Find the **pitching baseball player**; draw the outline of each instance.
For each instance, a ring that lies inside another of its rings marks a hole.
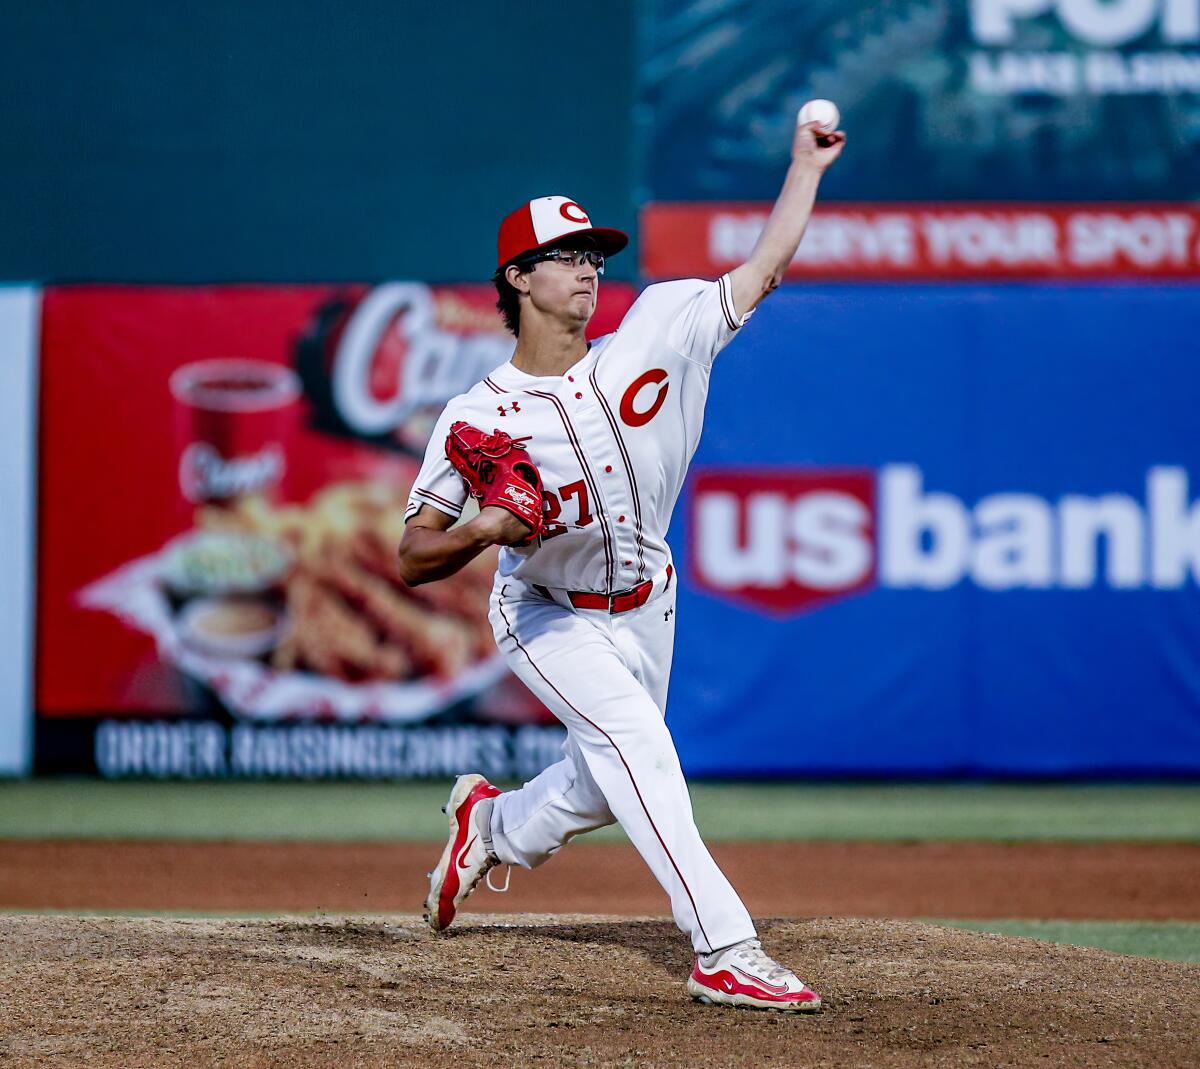
[[[431,878],[426,917],[435,932],[449,927],[459,905],[495,864],[538,867],[576,836],[618,821],[669,896],[675,922],[690,938],[697,957],[686,987],[693,998],[712,1003],[801,1011],[820,1009],[819,996],[762,951],[750,915],[699,836],[676,750],[664,718],[673,647],[677,577],[665,535],[701,430],[713,361],[762,299],[778,285],[802,238],[824,170],[840,156],[845,135],[798,125],[786,181],[749,261],[714,282],[690,279],[648,286],[615,332],[590,343],[584,340],[606,259],[625,247],[625,233],[594,226],[579,204],[559,195],[532,200],[505,218],[499,233],[498,305],[518,340],[513,359],[449,403],[436,426],[409,500],[399,556],[400,574],[411,586],[444,578],[493,544],[502,546],[489,608],[496,641],[511,668],[568,729],[563,758],[516,791],[501,792],[478,774],[458,777],[446,807],[450,837]],[[469,494],[479,499],[479,515],[454,527]]]

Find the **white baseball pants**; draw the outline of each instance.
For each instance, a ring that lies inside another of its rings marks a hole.
[[[502,862],[532,868],[544,862],[575,836],[618,821],[669,896],[676,925],[689,935],[697,952],[706,953],[756,935],[753,923],[742,902],[707,850],[694,823],[690,797],[664,716],[674,640],[675,582],[662,573],[649,600],[642,607],[618,614],[572,607],[563,591],[551,591],[551,601],[521,581],[497,576],[491,599],[490,618],[498,646],[514,673],[551,709],[568,730],[564,758],[518,789],[497,797],[492,816],[493,849]]]

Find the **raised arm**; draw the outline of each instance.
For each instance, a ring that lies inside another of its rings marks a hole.
[[[845,135],[841,130],[821,137],[816,122],[797,126],[793,141],[791,162],[783,186],[761,235],[749,259],[730,274],[734,304],[739,318],[754,309],[761,300],[779,285],[799,245],[812,212],[821,178],[824,172],[840,155],[845,142]]]
[[[455,573],[491,545],[516,542],[529,535],[529,528],[508,511],[494,507],[485,507],[473,519],[451,530],[456,518],[429,505],[425,505],[407,522],[398,551],[398,568],[401,579],[411,587],[438,580]]]

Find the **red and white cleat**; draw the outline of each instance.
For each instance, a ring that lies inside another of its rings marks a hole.
[[[780,965],[763,952],[758,939],[750,939],[709,955],[697,956],[693,971],[687,982],[688,993],[695,999],[705,1003],[798,1012],[818,1012],[822,1005],[820,997],[797,978],[791,971]]]
[[[457,909],[488,871],[500,862],[485,847],[481,830],[475,818],[479,810],[479,803],[503,793],[478,774],[458,776],[444,811],[448,816],[449,834],[447,844],[435,869],[430,875],[431,885],[425,904],[425,920],[435,932],[443,931],[453,922]]]

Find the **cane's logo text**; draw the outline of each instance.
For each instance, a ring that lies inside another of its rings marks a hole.
[[[276,445],[270,445],[253,454],[228,458],[223,457],[213,445],[199,441],[187,447],[180,458],[179,473],[180,488],[186,499],[194,503],[235,498],[267,489],[277,483],[284,473],[285,461],[282,449]]]

